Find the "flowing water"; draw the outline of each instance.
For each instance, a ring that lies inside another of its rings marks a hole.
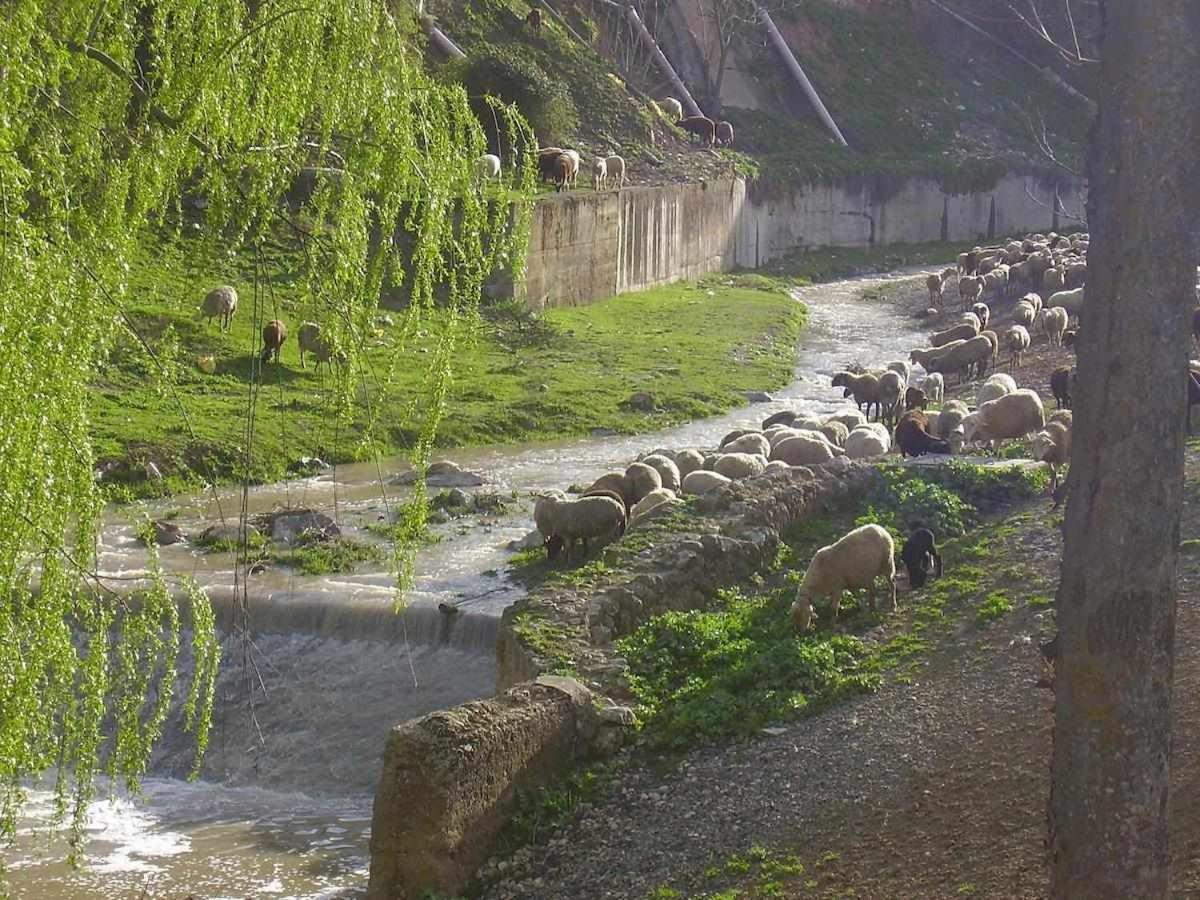
[[[358,896],[365,883],[371,798],[388,729],[402,720],[494,692],[494,646],[499,614],[519,592],[502,578],[508,543],[533,527],[527,501],[516,514],[460,520],[438,528],[442,541],[422,548],[406,610],[394,613],[390,577],[380,570],[312,578],[274,568],[248,579],[250,640],[226,637],[212,741],[199,784],[182,782],[192,763],[190,738],[169,728],[142,796],[132,800],[122,795],[93,804],[86,868],[73,872],[62,863],[64,848],[39,832],[49,814],[49,794],[35,791],[15,850],[6,856],[13,896],[54,900],[129,897],[232,897],[324,898]],[[828,377],[851,361],[880,365],[923,343],[923,335],[901,305],[858,300],[861,289],[887,279],[861,279],[797,290],[810,312],[792,383],[775,394],[774,400],[649,435],[586,438],[541,445],[488,448],[446,454],[465,469],[483,474],[488,490],[519,495],[591,480],[654,448],[708,447],[733,428],[756,426],[782,408],[830,412],[846,404]],[[387,520],[406,489],[386,484],[402,464],[341,466],[321,476],[251,489],[250,513],[284,507],[308,507],[332,514],[347,535],[370,539],[369,526]],[[171,572],[196,578],[226,617],[234,601],[234,568],[229,554],[195,552],[185,544],[162,548],[163,565]],[[194,534],[221,518],[237,521],[239,490],[225,489],[153,507],[152,517],[171,509],[185,533]],[[100,569],[110,577],[132,579],[143,573],[146,561],[131,524],[114,517],[102,534]],[[458,605],[455,616],[438,611],[441,601]]]

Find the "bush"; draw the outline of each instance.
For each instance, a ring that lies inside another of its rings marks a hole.
[[[549,74],[537,63],[509,47],[485,44],[474,49],[470,57],[450,67],[451,76],[464,85],[471,99],[471,104],[487,136],[491,149],[509,145],[510,141],[497,133],[504,124],[493,115],[492,107],[483,97],[489,95],[516,106],[533,129],[541,145],[546,146],[561,142],[579,126],[578,112],[564,81]]]

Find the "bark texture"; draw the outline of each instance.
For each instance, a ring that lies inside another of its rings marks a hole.
[[[1057,898],[1144,898],[1168,896],[1170,871],[1167,812],[1170,768],[1176,559],[1182,498],[1189,319],[1195,303],[1200,127],[1200,3],[1195,0],[1106,0],[1098,117],[1093,127],[1088,165],[1090,245],[1086,295],[1078,353],[1078,384],[1062,577],[1058,594],[1058,649],[1050,827],[1052,895]]]

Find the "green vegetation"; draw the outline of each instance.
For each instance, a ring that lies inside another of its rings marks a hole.
[[[969,249],[975,243],[931,242],[919,244],[892,244],[884,246],[856,248],[840,248],[824,247],[797,251],[770,261],[761,271],[802,283],[815,283],[862,275],[890,273],[906,267],[942,265],[954,260],[959,253]]]
[[[978,608],[976,616],[976,620],[981,626],[989,624],[1002,617],[1012,611],[1013,607],[1011,602],[1003,592],[993,592],[988,595]]]
[[[559,675],[575,675],[574,660],[570,651],[570,635],[563,627],[553,623],[531,611],[527,611],[516,616],[512,625],[512,632],[520,641],[539,655],[551,663],[547,673]]]
[[[294,568],[306,575],[320,575],[334,573],[351,573],[364,562],[381,562],[387,557],[381,548],[343,537],[328,539],[317,536],[304,537],[293,547],[273,553],[273,558],[277,563]]]
[[[541,842],[564,825],[582,804],[595,802],[605,794],[613,781],[614,773],[610,766],[600,765],[574,770],[556,783],[530,790],[518,790],[513,811],[498,840],[499,854],[505,855],[520,847]]]
[[[351,407],[331,371],[299,368],[294,335],[284,346],[282,364],[257,369],[258,338],[248,294],[228,333],[196,319],[203,288],[226,280],[242,288],[253,278],[253,260],[242,257],[202,264],[191,239],[145,244],[133,272],[128,314],[187,395],[187,419],[156,379],[156,364],[131,337],[118,340],[100,368],[89,398],[97,451],[127,472],[131,459],[150,460],[169,478],[278,480],[301,455],[337,462],[411,451],[420,441],[426,417],[413,414],[413,398],[422,395],[430,356],[460,326],[454,314],[440,308],[423,311],[415,324],[406,315],[376,314],[360,357],[362,376]],[[446,446],[549,440],[605,428],[624,433],[653,429],[726,410],[744,402],[741,391],[779,386],[790,379],[805,310],[785,292],[782,282],[760,276],[732,275],[621,296],[591,305],[531,315],[513,303],[484,308],[472,320],[473,339],[458,344],[445,398],[454,414],[441,419],[435,443]],[[272,271],[273,312],[296,330],[302,320],[319,316],[298,285],[293,247],[280,245],[266,260]],[[252,454],[245,454],[244,425],[248,386],[262,374]],[[657,404],[654,413],[638,413],[621,405],[635,391],[650,391]],[[144,467],[128,490],[150,493],[176,484],[146,481]],[[211,356],[216,371],[207,374],[196,361]]]

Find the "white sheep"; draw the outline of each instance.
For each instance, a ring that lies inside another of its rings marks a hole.
[[[720,487],[732,483],[731,479],[714,471],[696,470],[685,476],[682,485],[683,493],[689,495],[698,495],[707,493]]]
[[[1085,301],[1085,289],[1081,287],[1072,290],[1060,291],[1051,295],[1046,303],[1047,307],[1056,307],[1065,309],[1070,317],[1078,318]]]
[[[665,488],[659,488],[651,492],[636,504],[630,512],[627,530],[632,529],[664,510],[679,503],[676,493]]]
[[[879,423],[870,423],[854,429],[848,433],[845,448],[846,456],[852,459],[862,459],[886,455],[890,449],[890,436],[885,428],[881,431],[871,426]]]
[[[704,456],[700,451],[693,449],[686,449],[676,453],[674,457],[675,464],[678,469],[681,480],[686,478],[691,473],[695,471],[702,470],[704,465]]]
[[[960,322],[964,324],[971,324],[976,335],[982,329],[982,319],[974,312],[974,308],[978,306],[985,306],[982,303],[974,305],[971,311],[961,313],[960,318]]]
[[[940,373],[932,373],[927,375],[921,385],[921,389],[925,391],[928,400],[933,403],[941,403],[944,393],[944,376]]]
[[[1020,389],[982,405],[974,412],[966,416],[962,422],[963,443],[986,443],[991,447],[1000,441],[1013,438],[1021,438],[1041,430],[1045,424],[1044,408],[1040,397],[1035,390]]]
[[[590,496],[568,501],[560,495],[551,494],[538,499],[534,509],[534,519],[538,530],[543,536],[543,543],[549,559],[554,560],[560,551],[565,549],[565,559],[569,561],[575,542],[582,541],[584,556],[588,551],[588,539],[603,538],[624,533],[626,522],[626,509],[621,503],[607,496]]]
[[[804,432],[783,440],[772,449],[771,460],[781,460],[791,465],[813,465],[825,463],[842,454],[841,449],[834,446],[819,432]]]
[[[655,469],[659,475],[662,488],[678,493],[681,486],[682,477],[679,467],[669,457],[656,453],[643,458],[640,462]]]
[[[901,376],[903,383],[903,387],[907,387],[911,379],[912,365],[908,362],[900,360],[896,360],[888,363],[885,368],[889,371],[897,373]]]
[[[624,490],[620,491],[626,500],[627,504],[631,507],[652,491],[663,486],[661,478],[656,468],[644,463],[632,463],[624,472]]]
[[[720,454],[712,470],[733,480],[739,480],[756,476],[762,474],[766,467],[768,461],[765,457],[750,453],[737,452]]]
[[[323,363],[329,364],[334,356],[333,349],[329,341],[323,336],[321,326],[315,322],[302,322],[297,335],[301,367],[305,368],[304,355],[308,351],[314,358],[317,369]]]
[[[880,417],[889,422],[898,417],[906,384],[906,378],[899,372],[890,369],[880,375],[878,381],[878,398],[880,406]]]
[[[219,317],[220,331],[227,331],[231,325],[232,319],[237,307],[238,299],[236,290],[230,285],[222,285],[213,289],[206,294],[201,309],[201,316],[207,319],[209,325],[214,317]]]
[[[977,405],[981,406],[986,403],[1017,390],[1017,386],[1012,376],[1004,373],[997,373],[989,377],[979,389],[976,398]]]
[[[1048,463],[1052,474],[1051,491],[1057,488],[1059,467],[1068,464],[1070,460],[1071,438],[1071,422],[1055,421],[1048,421],[1044,428],[1035,435],[1031,443],[1031,452],[1033,459]]]
[[[990,307],[985,303],[979,302],[972,305],[972,312],[976,317],[979,323],[979,330],[981,331],[987,328],[990,318]]]
[[[853,430],[856,426],[867,423],[867,418],[860,410],[854,409],[845,409],[827,417],[824,422],[839,422],[844,425],[849,430]]]
[[[477,179],[481,181],[486,181],[499,178],[501,170],[501,160],[497,155],[488,153],[481,156],[475,161],[474,169]]]
[[[851,531],[833,544],[821,548],[813,556],[791,607],[791,617],[794,629],[799,633],[807,631],[814,617],[812,605],[815,599],[829,597],[831,602],[831,618],[837,618],[842,594],[845,590],[867,589],[871,612],[876,610],[875,582],[880,576],[887,579],[892,611],[897,609],[895,578],[894,541],[887,530],[875,524],[867,524]]]
[[[1042,310],[1038,318],[1039,326],[1048,339],[1052,346],[1062,346],[1063,335],[1066,331],[1069,320],[1069,313],[1064,307],[1051,306]]]
[[[1012,314],[1013,322],[1017,325],[1027,329],[1033,326],[1037,313],[1037,311],[1031,303],[1026,299],[1022,299],[1016,303]]]
[[[571,164],[568,170],[567,181],[567,186],[572,189],[576,186],[578,174],[581,168],[582,162],[580,154],[575,149],[564,149],[562,154],[570,159]]]
[[[1030,335],[1026,327],[1022,325],[1012,325],[1005,333],[1005,345],[1010,353],[1010,367],[1020,367],[1023,353],[1029,348],[1031,341]]]
[[[624,187],[626,176],[626,164],[624,158],[619,155],[609,155],[606,159],[607,174],[609,179],[616,183],[618,190]]]
[[[829,421],[822,425],[818,432],[824,435],[829,442],[838,447],[844,448],[849,431],[846,425],[841,422],[835,421]]]
[[[961,427],[961,423],[969,414],[968,407],[960,400],[951,400],[946,402],[939,413],[935,433],[932,423],[930,433],[941,439],[948,440],[955,429]]]
[[[669,121],[673,124],[678,122],[684,118],[684,113],[682,103],[674,97],[667,97],[660,101],[658,105],[666,115]]]
[[[770,456],[771,442],[764,434],[756,433],[749,433],[735,439],[722,444],[719,449],[724,453],[735,453],[756,454],[765,458]]]
[[[594,162],[592,172],[594,190],[599,191],[605,186],[608,175],[606,158],[602,158],[598,157]]]

